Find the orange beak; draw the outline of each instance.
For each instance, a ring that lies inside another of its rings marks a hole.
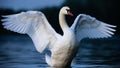
[[[71,11],[68,11],[68,15],[73,16],[73,15]]]

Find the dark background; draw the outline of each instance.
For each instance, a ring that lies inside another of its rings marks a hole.
[[[70,22],[67,24],[71,25],[73,22],[76,16],[81,13],[88,14],[92,16],[97,18],[97,19],[113,25],[116,25],[117,26],[116,30],[117,30],[115,34],[118,35],[120,35],[120,29],[119,31],[120,23],[119,25],[120,20],[119,18],[120,12],[119,8],[120,9],[119,5],[120,7],[120,3],[119,0],[65,0],[62,4],[58,6],[46,7],[45,7],[41,9],[39,7],[34,9],[33,7],[33,9],[38,11],[42,11],[46,16],[48,20],[53,27],[58,33],[62,33],[61,29],[58,22],[58,14],[61,7],[66,6],[66,5],[70,7],[74,15],[74,17],[68,17],[67,15],[66,19],[67,17],[67,22]],[[30,9],[26,9],[14,10],[10,8],[6,8],[2,7],[4,8],[0,8],[0,19],[2,19],[1,15],[6,15],[18,13],[23,11],[27,11]],[[0,20],[0,34],[18,34],[4,29],[3,28],[2,23]],[[0,3],[1,5],[3,2],[3,5],[5,1],[1,0]]]

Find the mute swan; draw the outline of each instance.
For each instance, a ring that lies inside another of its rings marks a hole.
[[[71,15],[72,17],[72,13],[70,12],[70,8],[66,6],[62,7],[59,14],[59,22],[61,27],[63,31],[63,36],[57,33],[56,32],[51,26],[43,13],[38,11],[32,11],[22,12],[17,14],[2,16],[6,18],[2,19],[4,28],[8,29],[9,30],[23,34],[27,34],[32,40],[38,52],[42,53],[44,49],[48,47],[51,52],[51,56],[48,56],[46,53],[46,56],[45,56],[47,64],[53,67],[56,66],[64,66],[62,67],[70,66],[72,61],[76,54],[79,48],[79,42],[84,38],[104,38],[111,37],[114,33],[115,29],[114,29],[116,26],[108,24],[105,23],[100,21],[95,18],[85,14],[79,14],[76,18],[72,26],[70,28],[67,24],[65,19],[65,15]]]

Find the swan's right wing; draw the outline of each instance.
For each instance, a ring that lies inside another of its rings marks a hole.
[[[48,22],[45,16],[42,12],[34,11],[29,11],[25,12],[20,12],[22,13],[12,15],[4,16],[2,16],[6,18],[2,19],[4,28],[8,29],[9,30],[23,34],[27,34],[31,37],[36,48],[39,52],[41,52],[48,46],[52,48],[52,47],[57,40],[60,35],[56,33],[49,23]]]
[[[74,23],[71,27],[71,29],[75,32],[77,40],[79,41],[84,38],[103,38],[112,37],[110,36],[114,35],[114,31],[117,31],[114,29],[116,26],[105,23],[96,19],[97,18],[92,17],[89,15],[83,14],[79,14],[81,15],[78,15],[74,22]]]

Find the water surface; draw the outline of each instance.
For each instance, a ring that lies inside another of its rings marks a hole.
[[[48,68],[48,66],[45,61],[45,56],[44,58],[45,53],[49,52],[50,51],[46,50],[42,53],[41,54],[37,52],[33,44],[31,39],[27,36],[23,35],[0,35],[0,68]],[[83,40],[82,41],[80,44],[80,48],[78,53],[73,62],[72,67],[73,68],[120,68],[120,39],[116,37],[112,37],[114,38],[105,39],[101,39],[97,40],[96,39],[92,40],[87,39]]]

